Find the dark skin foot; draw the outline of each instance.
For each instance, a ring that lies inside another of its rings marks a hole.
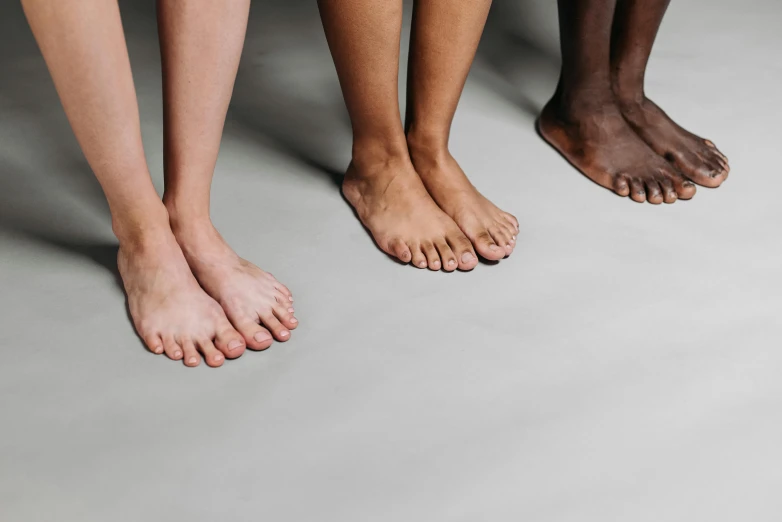
[[[471,270],[477,265],[478,261],[471,244],[453,220],[438,207],[427,192],[408,157],[400,156],[360,160],[354,159],[347,171],[343,183],[343,194],[356,211],[361,221],[370,232],[376,243],[383,251],[405,263],[412,263],[414,267],[451,272],[457,269]]]
[[[543,138],[557,150],[575,167],[591,180],[621,196],[628,196],[636,202],[647,201],[652,204],[673,203],[679,199],[691,199],[696,191],[696,187],[671,165],[647,146],[628,124],[615,104],[607,103],[577,110],[562,110],[556,96],[544,109],[539,119],[539,129]]]
[[[658,154],[666,159],[688,178],[699,185],[713,188],[718,186],[728,177],[729,169],[727,158],[709,141],[688,132],[667,116],[663,110],[644,95],[644,84],[647,65],[656,36],[670,0],[621,0],[617,2],[612,27],[611,50],[611,85],[621,112],[634,131]],[[591,2],[599,2],[604,0],[587,0]]]
[[[720,186],[727,178],[730,171],[727,158],[716,147],[711,141],[702,138],[682,128],[652,101],[644,97],[640,102],[620,102],[619,107],[624,117],[636,133],[658,154],[666,159],[688,178],[699,185],[712,188]]]

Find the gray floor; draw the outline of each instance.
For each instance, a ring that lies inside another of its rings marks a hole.
[[[662,207],[633,204],[591,184],[537,138],[532,120],[557,81],[556,20],[552,1],[497,1],[453,131],[452,150],[483,192],[519,217],[523,228],[514,258],[464,274],[436,274],[399,266],[377,251],[338,193],[333,173],[345,167],[351,145],[347,120],[313,1],[257,2],[214,186],[214,218],[238,252],[271,271],[295,291],[301,324],[290,343],[228,363],[221,370],[191,369],[146,352],[133,333],[112,269],[113,241],[105,205],[72,136],[17,2],[5,2],[0,15],[0,327],[0,520],[5,521],[485,521],[777,521],[780,513],[782,405],[780,190],[782,185],[778,162],[782,37],[777,27],[782,9],[776,0],[737,1],[675,0],[659,38],[648,75],[648,92],[684,125],[714,140],[731,159],[733,173],[723,189],[700,190],[695,200]],[[123,4],[151,168],[161,184],[161,100],[153,3],[147,0]]]

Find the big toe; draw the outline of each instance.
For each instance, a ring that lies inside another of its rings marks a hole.
[[[496,244],[488,230],[484,229],[476,234],[472,235],[471,239],[476,251],[482,256],[487,259],[497,261],[503,259],[506,254],[505,249]]]

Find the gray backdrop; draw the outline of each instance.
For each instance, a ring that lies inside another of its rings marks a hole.
[[[777,0],[726,1],[674,0],[651,61],[647,90],[678,122],[715,141],[731,160],[731,178],[718,190],[700,189],[695,200],[657,208],[613,196],[581,176],[536,136],[532,121],[556,83],[558,59],[554,1],[497,1],[453,130],[452,150],[478,188],[521,220],[519,246],[511,259],[467,273],[432,273],[399,266],[378,251],[340,196],[334,179],[350,158],[350,129],[313,0],[256,2],[214,185],[214,220],[239,253],[274,273],[294,291],[301,325],[289,343],[227,363],[222,369],[190,369],[147,352],[134,335],[112,267],[115,250],[106,204],[72,136],[18,2],[4,2],[0,12],[0,496],[0,520],[5,521],[477,521],[777,521],[782,507],[780,337],[780,209],[779,130],[782,38],[778,28],[782,8]],[[158,188],[162,185],[161,85],[153,1],[122,3],[141,109],[147,154]]]

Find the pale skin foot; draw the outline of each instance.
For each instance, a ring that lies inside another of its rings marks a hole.
[[[608,102],[571,111],[560,107],[556,95],[544,109],[538,121],[539,130],[543,138],[557,150],[575,167],[593,181],[621,196],[628,196],[637,203],[647,201],[652,204],[673,203],[679,199],[689,199],[694,196],[696,189],[693,183],[647,146],[630,127],[615,104]]]
[[[238,358],[245,350],[245,343],[241,335],[233,327],[218,303],[204,292],[194,277],[170,229],[141,241],[121,243],[118,256],[118,266],[125,287],[131,316],[138,333],[152,353],[160,354],[164,353],[173,360],[182,360],[186,366],[197,366],[203,358],[209,366],[216,367],[221,366],[226,358]]]
[[[264,350],[272,344],[273,339],[282,342],[290,339],[292,330],[298,326],[298,320],[294,317],[293,298],[290,290],[268,273],[240,257],[234,252],[208,220],[197,221],[193,220],[186,225],[178,225],[172,219],[172,228],[190,268],[203,289],[220,305],[233,326],[242,336],[248,347],[254,350]]]
[[[452,155],[445,149],[434,152],[432,148],[416,145],[414,140],[407,138],[413,163],[427,190],[437,204],[459,227],[471,242],[479,254],[486,259],[496,261],[510,255],[514,249],[519,228],[518,220],[512,215],[498,208],[474,187]]]
[[[477,265],[478,260],[470,242],[453,220],[437,206],[425,189],[408,156],[401,155],[397,157],[386,157],[371,161],[353,161],[347,170],[342,189],[346,198],[356,211],[361,221],[370,232],[376,243],[383,251],[405,263],[410,263],[416,267],[450,272],[456,270],[471,270]]]

